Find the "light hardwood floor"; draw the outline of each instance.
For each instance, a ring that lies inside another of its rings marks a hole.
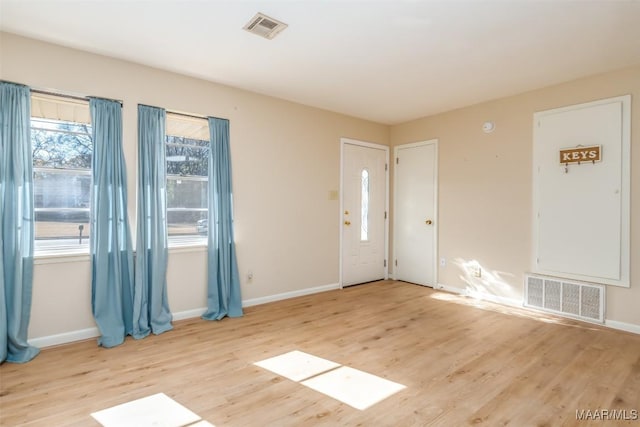
[[[123,345],[112,349],[99,348],[93,340],[43,350],[32,362],[22,365],[4,363],[0,368],[0,424],[4,426],[97,426],[89,414],[124,402],[162,392],[217,426],[298,426],[315,425],[338,426],[485,425],[540,426],[604,424],[576,420],[576,410],[617,409],[640,410],[640,336],[523,310],[485,303],[410,284],[385,281],[248,308],[243,318],[209,322],[196,319],[174,323],[174,331],[137,341],[129,338]],[[408,388],[362,412],[251,364],[257,361],[293,350],[300,350],[401,383]],[[604,425],[638,425],[639,421],[616,421]]]

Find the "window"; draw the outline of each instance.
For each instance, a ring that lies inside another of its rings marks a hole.
[[[32,100],[31,136],[33,160],[35,236],[35,253],[59,253],[88,252],[90,229],[91,168],[93,149],[89,119],[88,102],[33,94]]]
[[[369,172],[365,169],[363,169],[361,175],[361,241],[368,241],[369,205]]]
[[[167,168],[167,222],[169,242],[172,246],[180,246],[206,243],[208,234],[208,163],[210,146],[208,124],[207,120],[167,112],[166,162]]]

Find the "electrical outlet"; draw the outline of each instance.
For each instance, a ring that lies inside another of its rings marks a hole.
[[[442,257],[441,259],[440,257],[440,267],[446,267],[446,258]]]
[[[250,283],[253,279],[253,273],[250,269],[247,274],[247,279]]]
[[[472,270],[473,276],[477,278],[481,278],[482,276],[482,270],[480,265],[475,265],[477,266],[473,266]]]

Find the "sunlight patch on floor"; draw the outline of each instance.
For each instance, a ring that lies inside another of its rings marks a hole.
[[[340,364],[296,350],[290,352],[254,363],[255,365],[289,379],[298,382],[339,367]]]
[[[364,410],[400,391],[406,388],[405,386],[368,373],[348,367],[344,366],[339,368],[318,376],[309,379],[300,383],[310,388],[342,402],[356,409]]]
[[[357,409],[364,410],[398,392],[406,388],[405,386],[349,367],[296,350],[255,363],[253,364],[299,383],[305,386]]]
[[[91,416],[104,427],[183,427],[200,421],[207,424],[193,424],[196,426],[203,427],[212,425],[203,420],[199,416],[167,396],[163,393],[153,395],[125,403],[107,409],[92,413]]]
[[[194,423],[196,424],[191,424],[186,427],[215,427],[214,425],[205,420],[201,420],[201,421]]]

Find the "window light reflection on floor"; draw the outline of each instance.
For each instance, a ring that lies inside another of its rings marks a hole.
[[[104,427],[150,427],[154,426],[177,427],[190,426],[197,422],[202,422],[201,417],[167,396],[163,393],[157,394],[138,399],[96,412],[90,415]],[[195,424],[201,427],[212,424]]]
[[[254,363],[255,365],[289,379],[298,382],[336,368],[340,366],[340,364],[296,350],[284,354],[267,359]]]
[[[358,370],[296,350],[254,363],[255,365],[279,375],[283,376],[359,410],[364,410],[377,403],[406,388],[405,386],[371,374]]]

